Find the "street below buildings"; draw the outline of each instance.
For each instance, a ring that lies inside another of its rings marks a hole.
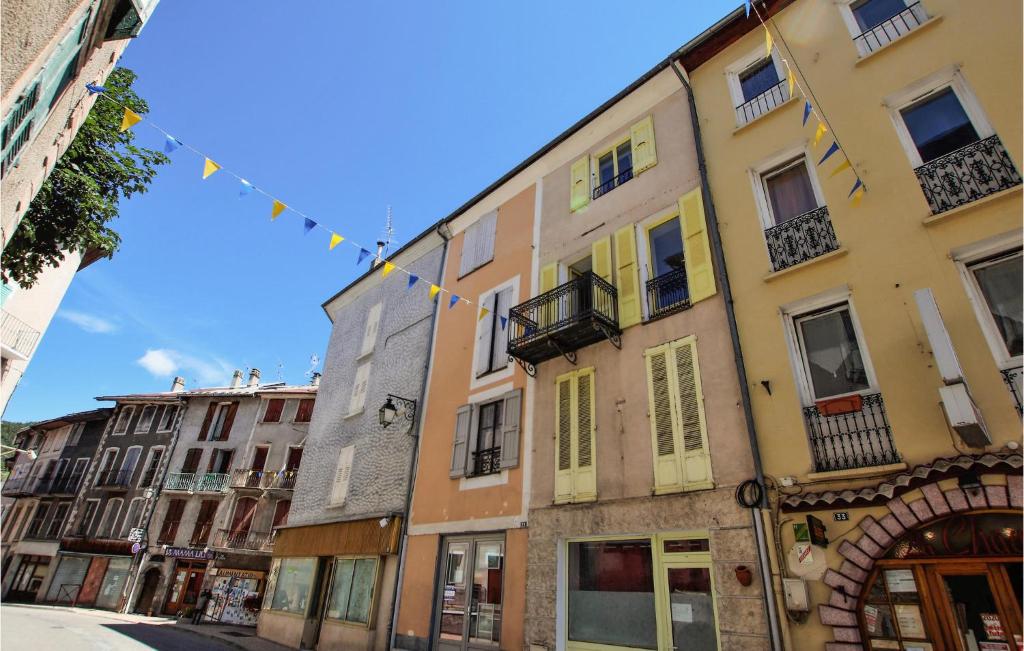
[[[200,649],[217,651],[238,648],[229,644],[203,637],[174,625],[172,621],[142,616],[122,615],[108,612],[67,608],[13,605],[5,605],[0,608],[0,645],[6,651],[63,651],[69,649],[116,651],[136,651],[144,649],[155,649],[163,651],[180,651]]]

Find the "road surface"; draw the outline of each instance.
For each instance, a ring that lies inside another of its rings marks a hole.
[[[138,651],[152,649],[164,651],[228,651],[236,648],[177,628],[173,624],[139,616],[119,615],[102,611],[24,606],[3,604],[0,608],[0,645],[4,651]]]

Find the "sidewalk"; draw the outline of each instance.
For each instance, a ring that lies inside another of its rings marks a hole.
[[[249,651],[291,651],[291,648],[257,637],[255,628],[214,623],[195,625],[184,619],[178,621],[172,620],[163,620],[165,624],[172,625],[177,629],[181,629],[193,634],[204,636]]]

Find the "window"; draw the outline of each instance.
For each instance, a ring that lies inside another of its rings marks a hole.
[[[291,500],[279,500],[275,505],[275,509],[272,524],[273,529],[287,525],[288,515],[290,511]]]
[[[116,524],[123,502],[122,498],[115,498],[109,500],[104,511],[100,524],[95,533],[95,538],[109,538],[114,534]]]
[[[163,407],[157,430],[159,432],[168,432],[172,430],[179,407],[176,405],[167,405]]]
[[[463,235],[459,277],[463,277],[492,260],[494,256],[494,248],[496,232],[496,225],[498,214],[496,210],[483,215],[466,229]]]
[[[263,422],[272,423],[280,422],[281,417],[286,400],[279,398],[275,398],[267,400],[267,405],[264,413]]]
[[[900,114],[922,162],[926,163],[979,140],[979,135],[951,86],[939,90],[901,110]]]
[[[509,364],[507,349],[507,326],[502,326],[502,317],[507,320],[509,310],[513,305],[513,286],[506,286],[500,289],[486,294],[481,297],[479,304],[489,310],[487,314],[477,322],[477,343],[475,352],[476,368],[476,376],[480,377],[506,368]]]
[[[99,505],[99,499],[87,499],[82,514],[78,524],[77,533],[80,536],[87,536]]]
[[[350,483],[354,453],[354,446],[350,445],[340,449],[330,501],[330,506],[338,506],[344,503],[348,492]]]
[[[369,377],[371,366],[371,361],[366,361],[359,365],[354,379],[348,413],[348,417],[362,412],[365,404]]]
[[[569,641],[616,646],[657,649],[657,617],[654,587],[654,568],[651,542],[645,539],[596,542],[572,542],[568,544],[567,634]]]
[[[872,387],[848,304],[844,303],[794,318],[801,359],[810,395],[814,401],[867,390]]]
[[[503,402],[501,400],[484,404],[479,407],[477,422],[478,427],[475,435],[476,449],[474,453],[472,475],[479,475],[491,474],[500,471],[501,438]]]
[[[70,480],[67,487],[69,492],[78,493],[78,488],[81,483],[90,460],[89,458],[78,458],[75,463]]]
[[[291,472],[297,471],[300,466],[303,453],[303,447],[289,447],[285,466],[285,470]]]
[[[682,222],[678,215],[673,214],[666,219],[659,219],[644,227],[648,257],[647,265],[644,271],[647,276],[646,287],[647,313],[649,319],[672,313],[689,306],[690,299],[683,242]]]
[[[769,207],[772,224],[780,224],[814,210],[820,206],[811,179],[805,156],[801,156],[761,175],[765,195]]]
[[[121,532],[119,537],[123,539],[127,538],[133,528],[140,528],[142,515],[145,502],[144,498],[136,498],[131,501],[122,525]]]
[[[139,488],[146,488],[152,486],[154,482],[162,460],[164,448],[158,447],[150,450],[146,463],[138,485]]]
[[[774,49],[770,56],[765,56],[765,49],[763,45],[726,68],[726,78],[735,111],[737,127],[742,126],[771,111],[790,99],[783,66]]]
[[[230,530],[232,537],[243,539],[247,536],[251,528],[255,515],[258,503],[255,498],[247,497],[242,497],[236,502],[231,523]]]
[[[317,563],[317,558],[282,558],[270,609],[304,615],[308,605]]]
[[[193,474],[197,472],[204,451],[200,448],[192,448],[187,451],[181,470],[181,473],[186,474]]]
[[[157,407],[153,405],[146,405],[143,409],[134,431],[138,434],[142,434],[149,433],[152,426],[155,415],[156,415]]]
[[[100,464],[99,471],[96,476],[94,485],[103,485],[110,480],[114,463],[118,454],[118,450],[114,448],[106,450]]]
[[[351,623],[368,624],[377,572],[377,558],[337,558],[331,588],[327,617]]]
[[[916,0],[856,0],[852,2],[840,3],[840,12],[862,57],[885,46],[917,28],[929,19],[921,3]]]
[[[216,449],[211,452],[210,459],[208,466],[208,472],[215,474],[227,474],[230,469],[231,460],[233,456],[233,450],[229,449]]]
[[[360,357],[370,354],[375,346],[380,324],[382,309],[382,303],[377,303],[368,311],[360,353]]]
[[[697,341],[693,335],[685,338],[648,349],[643,353],[646,359],[650,417],[654,455],[655,494],[707,488],[713,487],[710,457],[708,449],[707,430],[697,353]]]
[[[207,544],[217,509],[219,505],[219,500],[203,500],[198,513],[190,540],[190,545],[195,546],[204,546]]]
[[[39,538],[43,530],[43,526],[50,509],[52,505],[48,503],[40,503],[35,510],[33,517],[25,535],[26,538]]]
[[[116,479],[119,485],[126,485],[130,482],[131,478],[134,474],[137,465],[141,456],[142,448],[138,446],[134,446],[127,449],[121,465],[120,470]]]
[[[128,429],[130,421],[134,413],[135,407],[130,405],[123,407],[116,422],[115,428],[113,433],[116,435],[121,435],[126,433]]]
[[[157,544],[174,544],[174,541],[178,527],[180,523],[186,502],[184,499],[171,499],[168,503],[167,510],[160,530],[157,539]]]
[[[86,424],[85,422],[80,422],[73,425],[69,434],[66,446],[69,447],[73,447],[79,445],[80,440]]]
[[[739,74],[739,80],[744,101],[749,101],[761,95],[780,83],[781,79],[772,59],[767,57],[757,62]]]
[[[306,423],[310,422],[315,402],[315,399],[309,398],[311,399],[302,399],[300,400],[296,411],[295,422],[300,423]]]
[[[556,463],[554,502],[559,503],[591,501],[595,499],[597,490],[594,454],[596,445],[595,435],[596,429],[594,406],[594,368],[586,368],[559,376],[555,382],[556,427],[555,444]]]
[[[1024,316],[1022,316],[1022,272],[1022,251],[1018,249],[1011,252],[993,257],[971,264],[968,268],[973,279],[977,286],[987,308],[990,326],[999,336],[1005,352],[1004,358],[1020,358],[1024,352]]]
[[[519,437],[522,395],[522,390],[516,389],[503,395],[500,399],[476,405],[463,405],[457,411],[450,477],[454,478],[492,474],[519,465]]]
[[[232,426],[239,403],[238,401],[224,403],[210,403],[198,438],[199,442],[205,440],[218,441],[227,440]]]
[[[593,199],[596,199],[622,184],[632,179],[633,173],[631,140],[627,138],[626,140],[595,156],[594,161],[596,169],[596,186],[593,191]]]

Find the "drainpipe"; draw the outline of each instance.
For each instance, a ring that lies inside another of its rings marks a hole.
[[[399,565],[392,596],[392,616],[388,624],[389,649],[394,649],[397,635],[398,599],[404,580],[404,572],[406,564],[408,531],[411,508],[411,502],[418,464],[418,456],[420,437],[425,419],[427,386],[432,368],[433,344],[436,334],[441,298],[437,297],[434,309],[434,317],[431,325],[430,342],[417,404],[418,409],[416,429],[413,434],[414,442],[408,470],[405,503],[405,510],[400,538]],[[435,230],[443,240],[443,248],[442,257],[438,272],[438,278],[442,280],[448,254],[448,244],[451,238],[450,231],[446,223],[439,223]]]
[[[724,257],[719,226],[709,183],[698,116],[692,89],[685,76],[673,61],[670,65],[686,91],[695,144],[702,191],[708,228],[712,243],[712,252],[723,294],[744,412],[745,422],[754,465],[756,480],[761,487],[765,486],[763,470],[751,404],[749,388],[734,309],[734,300]],[[763,493],[760,505],[751,511],[757,546],[758,559],[769,624],[769,632],[772,648],[778,650],[783,648],[780,623],[775,594],[774,579],[769,562],[769,554],[761,512],[766,507]]]

